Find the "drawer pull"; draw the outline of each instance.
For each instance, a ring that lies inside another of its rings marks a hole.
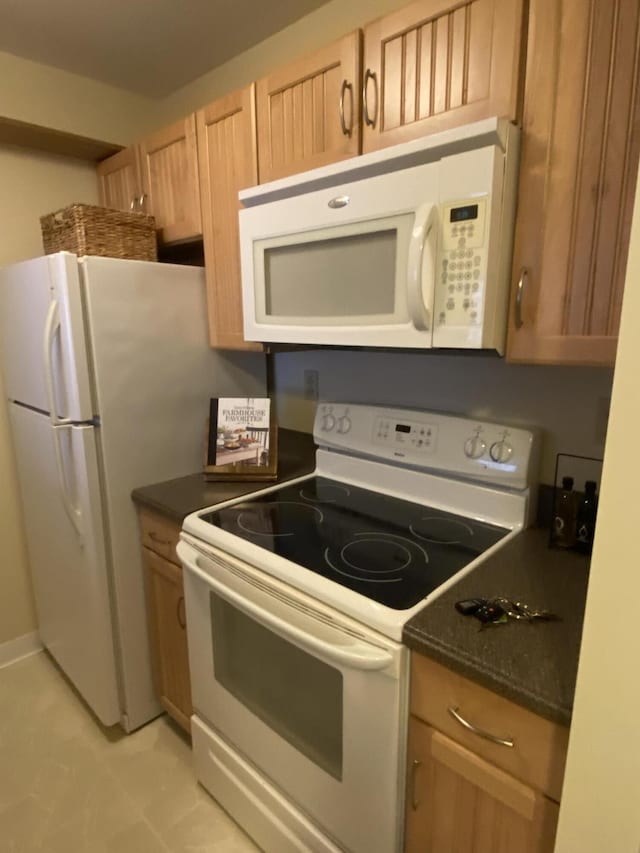
[[[511,738],[504,739],[496,736],[477,727],[463,718],[460,714],[458,707],[449,706],[448,710],[451,716],[465,728],[475,734],[496,744],[511,748],[515,746],[515,741]]]
[[[152,531],[148,535],[151,540],[157,544],[166,546],[170,546],[171,542],[168,540],[162,538]]]

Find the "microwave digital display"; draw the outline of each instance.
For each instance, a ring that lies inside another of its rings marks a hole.
[[[450,212],[450,222],[457,222],[470,220],[478,218],[478,204],[473,204],[460,207],[452,208]]]

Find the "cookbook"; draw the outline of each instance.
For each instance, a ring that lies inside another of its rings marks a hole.
[[[208,434],[204,473],[207,479],[215,480],[236,479],[275,479],[277,475],[276,442],[276,428],[273,417],[273,409],[270,398],[210,398]]]

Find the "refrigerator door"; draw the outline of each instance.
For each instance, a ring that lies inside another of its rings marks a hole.
[[[97,411],[100,417],[100,443],[104,500],[109,529],[109,546],[117,614],[117,635],[126,715],[123,724],[130,731],[161,712],[152,683],[139,529],[131,492],[138,487],[200,471],[203,466],[209,397],[216,396],[260,396],[265,394],[265,358],[257,353],[222,354],[209,348],[204,272],[202,268],[93,257],[80,260]]]
[[[42,641],[103,724],[109,726],[120,721],[120,712],[104,533],[101,518],[101,503],[95,427],[74,425],[53,427],[46,415],[13,403],[10,414],[21,492],[31,570],[38,614],[39,630]],[[59,465],[55,443],[59,442]]]
[[[2,363],[7,397],[33,408],[51,414],[52,422],[75,422],[90,421],[93,416],[77,257],[68,253],[57,253],[0,269],[0,359]]]

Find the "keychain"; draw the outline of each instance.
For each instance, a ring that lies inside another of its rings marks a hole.
[[[548,610],[536,610],[520,602],[515,602],[503,597],[497,597],[489,599],[476,598],[459,601],[455,603],[456,609],[464,615],[474,615],[482,624],[482,628],[491,625],[506,624],[509,620],[533,622],[538,621],[558,621],[560,617]]]

